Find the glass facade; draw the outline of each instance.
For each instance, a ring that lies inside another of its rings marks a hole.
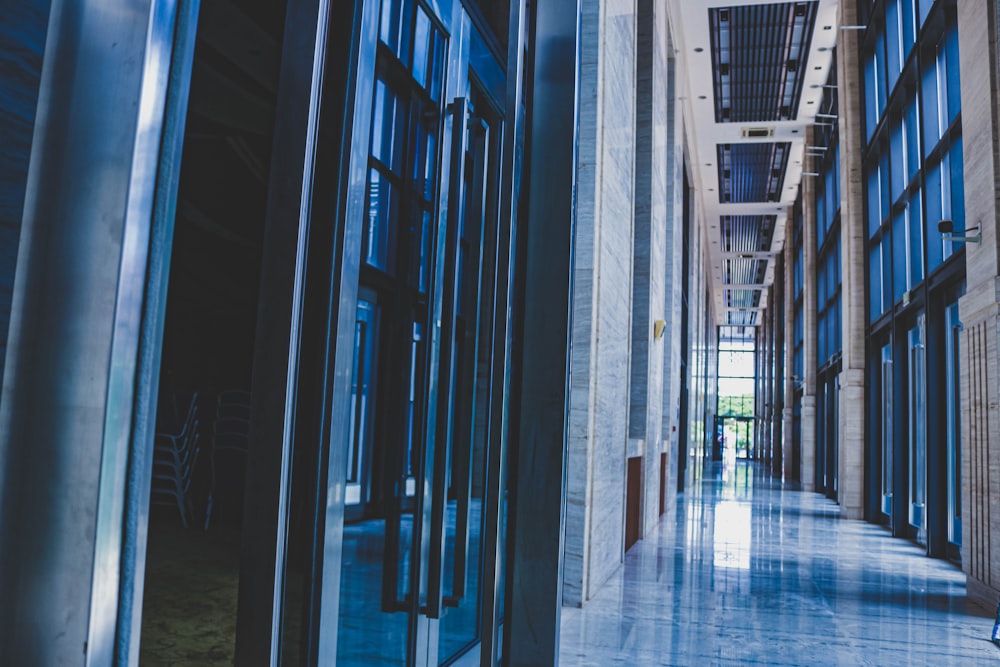
[[[868,314],[872,376],[877,406],[870,411],[874,425],[869,430],[869,463],[879,471],[867,511],[889,525],[893,533],[926,544],[931,555],[945,555],[945,543],[961,539],[956,529],[957,498],[929,497],[926,489],[958,486],[947,474],[958,475],[955,445],[959,423],[954,379],[960,361],[947,351],[959,321],[950,306],[961,292],[965,273],[963,244],[939,232],[939,223],[950,221],[956,236],[965,232],[958,40],[955,0],[879,0],[860,4],[867,25],[860,55],[864,86],[863,119],[866,144],[863,155],[868,264]],[[947,405],[947,415],[928,414],[927,405]],[[928,461],[950,461],[948,466],[929,466]],[[949,503],[950,511],[932,505]]]
[[[953,13],[943,0],[933,14],[923,8],[916,12],[915,0],[896,0],[875,4],[862,55],[864,65],[866,134],[865,167],[869,261],[869,321],[876,322],[920,285],[924,279],[957,251],[957,244],[943,238],[937,227],[940,220],[952,220],[956,234],[965,230],[957,34]],[[918,28],[921,39],[913,41]]]

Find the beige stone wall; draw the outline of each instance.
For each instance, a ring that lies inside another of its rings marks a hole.
[[[997,31],[995,3],[984,0],[958,0],[958,12],[966,220],[967,227],[980,225],[983,237],[981,245],[966,244],[967,291],[959,306],[964,329],[961,340],[962,443],[961,460],[963,520],[962,564],[968,578],[969,596],[988,607],[995,605],[1000,589],[1000,418],[1000,361],[997,356],[1000,345],[1000,250],[997,231],[998,195],[998,158]]]

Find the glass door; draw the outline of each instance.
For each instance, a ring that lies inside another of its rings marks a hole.
[[[948,305],[945,314],[945,328],[946,402],[947,454],[948,542],[960,548],[962,537],[961,486],[960,466],[961,444],[961,430],[960,407],[961,403],[960,382],[960,372],[961,366],[959,353],[962,324],[959,318],[958,302]]]
[[[909,351],[908,382],[909,421],[908,428],[909,512],[908,516],[910,525],[916,529],[917,540],[922,543],[926,542],[926,514],[927,458],[926,367],[925,344],[925,319],[923,313],[917,317],[916,325],[909,329],[907,337]]]
[[[508,255],[510,238],[500,236],[498,201],[505,78],[495,56],[459,2],[444,6],[412,0],[382,0],[379,12],[365,211],[353,360],[351,428],[346,482],[337,663],[344,665],[436,665],[452,661],[478,645],[483,629],[483,580],[499,565],[485,562],[503,536],[503,527],[484,510],[491,489],[500,489],[503,463],[495,420],[501,419],[506,347],[495,341],[497,293],[508,289],[509,271],[498,257]]]
[[[881,508],[882,512],[891,517],[892,513],[893,481],[893,382],[892,349],[891,342],[887,342],[881,349],[881,454],[881,495],[882,499]]]

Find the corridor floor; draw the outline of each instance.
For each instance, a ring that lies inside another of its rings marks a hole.
[[[819,494],[788,490],[764,475],[757,464],[730,459],[723,464],[706,465],[702,479],[696,479],[679,498],[675,516],[665,516],[655,531],[627,552],[624,564],[584,607],[562,609],[560,666],[661,665],[722,666],[739,665],[891,665],[895,666],[1000,665],[1000,650],[989,641],[993,616],[965,600],[964,574],[951,563],[925,557],[917,545],[891,537],[883,528],[864,522],[839,519],[837,505]]]

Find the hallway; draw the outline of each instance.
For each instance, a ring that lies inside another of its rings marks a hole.
[[[679,497],[674,521],[666,515],[654,532],[627,552],[624,565],[584,608],[563,608],[560,665],[921,665],[992,665],[1000,663],[1000,651],[989,642],[993,618],[965,600],[965,575],[950,563],[925,557],[917,545],[892,538],[881,526],[839,518],[836,504],[818,494],[790,490],[765,475],[758,464],[730,458],[722,464],[706,464],[705,475]]]

